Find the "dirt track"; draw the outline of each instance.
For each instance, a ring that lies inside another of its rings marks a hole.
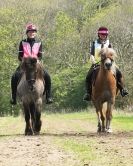
[[[75,160],[74,159],[71,154],[68,154],[59,149],[58,149],[52,144],[51,143],[51,137],[47,136],[26,137],[22,136],[18,136],[16,137],[7,139],[5,142],[5,140],[1,142],[0,143],[0,165],[3,166],[48,166],[59,166],[68,165],[68,166],[72,164],[73,165],[77,165]]]
[[[103,134],[99,135],[95,132],[95,126],[90,123],[80,123],[80,127],[81,127],[85,130],[79,133],[73,128],[69,128],[78,122],[73,120],[68,124],[68,122],[64,123],[60,129],[60,123],[56,122],[53,123],[46,120],[45,125],[46,130],[42,132],[40,136],[25,136],[20,134],[16,135],[11,135],[1,136],[0,143],[0,166],[98,166],[96,165],[103,166],[133,166],[133,132],[122,132],[114,131],[114,133],[110,135]],[[72,152],[66,151],[55,143],[55,139],[73,139],[79,142],[90,142],[89,146],[90,146],[94,155],[95,155],[93,160],[86,162],[81,162],[77,155]],[[92,145],[91,142],[96,142]]]

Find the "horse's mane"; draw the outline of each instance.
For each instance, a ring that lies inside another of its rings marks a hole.
[[[37,67],[37,78],[43,78],[43,72],[44,74],[43,67],[42,63],[38,60],[37,61],[37,65],[36,63]]]
[[[35,64],[36,72],[36,78],[39,79],[37,78],[42,79],[43,77],[43,66],[41,62],[35,58],[29,57],[27,58],[23,58],[22,64],[21,67],[23,71],[25,71],[26,65],[25,64],[27,63],[32,65]]]
[[[99,53],[100,58],[101,56],[102,55],[106,55],[104,54],[108,55],[112,55],[112,56],[114,60],[117,56],[116,51],[112,48],[107,48],[109,47],[105,48],[102,48],[100,52]]]

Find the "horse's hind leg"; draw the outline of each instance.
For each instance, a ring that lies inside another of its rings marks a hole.
[[[24,107],[25,118],[26,124],[25,131],[25,135],[33,135],[32,128],[31,130],[30,118],[30,114],[29,110],[25,105]]]

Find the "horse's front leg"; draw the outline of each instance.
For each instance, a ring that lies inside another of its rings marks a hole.
[[[36,110],[35,117],[36,115],[35,128],[35,133],[36,135],[40,134],[41,126],[42,125],[41,118],[41,113],[37,111]]]
[[[31,118],[31,122],[33,133],[35,133],[35,120],[36,122],[35,114],[36,108],[35,107],[35,103],[34,102],[30,104],[30,110]]]
[[[26,124],[25,131],[25,135],[33,135],[32,129],[31,128],[30,119],[30,115],[29,108],[25,106],[24,106],[25,120]]]
[[[104,132],[106,131],[105,126],[105,117],[101,108],[100,112],[101,116],[100,114],[102,123],[102,127],[101,131]]]
[[[96,111],[97,115],[98,123],[98,127],[97,132],[101,132],[101,125],[100,112],[98,111]]]
[[[113,104],[108,104],[106,115],[106,131],[109,133],[113,132],[112,131],[111,126],[110,128],[112,117]]]
[[[39,99],[36,104],[35,118],[35,134],[39,134],[41,129],[42,122],[41,121],[41,117],[42,103],[42,99]]]

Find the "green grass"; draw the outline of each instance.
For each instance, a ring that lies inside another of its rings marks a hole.
[[[55,120],[79,120],[84,122],[97,123],[97,115],[96,115],[94,110],[90,111],[92,112],[86,112],[88,111],[83,112],[67,113],[63,113],[59,114],[59,113],[47,115],[47,118],[50,120],[54,119]],[[133,131],[133,113],[129,113],[129,114],[122,112],[114,112],[113,115],[112,124],[114,129],[115,127],[117,130],[128,131]]]
[[[68,113],[63,112],[65,113],[59,113],[47,115],[48,119],[49,118],[59,119],[57,118],[61,119],[59,118],[63,119],[72,120],[72,119],[77,120],[75,119],[80,120],[86,120],[84,119],[89,120],[91,120],[95,118],[96,117],[95,110],[94,113],[86,111],[82,111],[84,112],[80,112]]]
[[[88,144],[92,144],[92,141],[89,141],[89,143],[87,142],[82,142],[82,143],[79,141],[72,138],[66,139],[57,138],[55,142],[58,146],[65,150],[73,153],[74,155],[75,153],[75,157],[79,159],[80,159],[80,161],[85,163],[86,162],[91,161],[89,160],[94,160],[95,157],[92,150],[90,145]]]
[[[97,117],[94,111],[90,112],[85,111],[85,112],[68,113],[64,113],[58,114],[60,113],[52,114],[42,114],[42,121],[46,120],[45,119],[50,123],[52,124],[52,122],[57,123],[55,122],[60,123],[64,122],[67,126],[67,122],[69,126],[69,124],[71,121],[71,120],[75,121],[75,126],[80,127],[80,123],[91,123],[96,124],[97,122]],[[8,134],[9,135],[13,135],[23,133],[24,131],[25,124],[24,117],[21,116],[17,117],[13,117],[9,116],[11,117],[1,117],[0,120],[0,135],[6,135],[7,132]],[[133,131],[133,113],[128,114],[121,112],[114,112],[113,115],[112,124],[114,129],[120,130],[123,131]],[[80,122],[76,126],[76,121]],[[74,122],[73,123],[74,125]]]
[[[0,120],[0,136],[10,136],[22,134],[24,133],[24,124],[25,126],[24,122],[25,124],[23,117],[15,117],[9,116],[11,117],[1,117]]]
[[[122,130],[123,131],[133,131],[133,115],[116,115],[114,118],[113,122],[112,122],[115,127]]]

